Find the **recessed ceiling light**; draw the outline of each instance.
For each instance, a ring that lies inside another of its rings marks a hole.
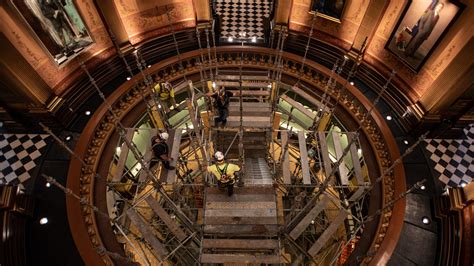
[[[70,135],[66,136],[65,139],[66,141],[70,141],[72,138],[72,136]]]
[[[228,37],[227,41],[228,39],[228,42],[233,42],[233,38],[232,37]]]
[[[48,182],[44,185],[49,188],[51,185],[52,184]]]
[[[44,217],[40,219],[39,222],[41,225],[47,224],[48,222],[48,218]]]
[[[428,224],[431,222],[429,218],[427,217],[423,217],[422,219],[422,223],[427,225]]]
[[[151,65],[148,65],[148,68],[151,68]]]
[[[353,80],[352,82],[351,80],[350,85],[352,85],[353,87],[354,83]]]
[[[421,190],[425,190],[426,188],[425,184],[424,186],[423,184],[420,188]]]
[[[91,115],[91,111],[87,110],[85,112],[86,117],[87,116]]]
[[[409,144],[408,140],[404,140],[403,142],[406,146],[407,145]]]
[[[130,77],[125,78],[129,81],[130,79],[131,81],[131,77]]]
[[[257,39],[255,36],[253,37],[252,38],[252,42],[255,43],[256,43]]]
[[[387,115],[386,118],[388,121],[392,120],[392,117],[389,115]]]

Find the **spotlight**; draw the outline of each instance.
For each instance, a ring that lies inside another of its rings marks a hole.
[[[72,138],[72,136],[70,135],[66,136],[65,139],[66,141],[70,141]]]
[[[126,77],[127,81],[131,80],[131,77],[127,77],[127,79]]]
[[[158,103],[158,108],[161,109],[161,105],[159,104]]]
[[[86,109],[85,114],[86,116],[90,116],[91,115],[91,111],[87,110]]]
[[[41,225],[44,225],[48,223],[48,218],[44,217],[40,219],[39,222]]]
[[[216,88],[216,82],[213,81],[212,83],[212,87],[215,88]]]
[[[403,142],[406,146],[407,145],[409,144],[408,140],[404,140]]]
[[[392,117],[389,115],[387,115],[386,118],[388,121],[392,120]]]
[[[148,68],[151,68],[151,65],[148,65]]]
[[[48,182],[44,185],[49,188],[51,185],[52,184]]]
[[[466,185],[467,184],[463,182],[462,184],[461,182],[461,186],[463,189]]]
[[[267,87],[270,88],[272,87],[272,84],[268,84]]]
[[[361,148],[358,148],[357,152],[359,153],[357,154],[361,154],[362,152]]]
[[[116,148],[116,153],[120,153],[121,151],[121,147],[119,146],[117,147]]]
[[[228,39],[228,42],[233,42],[233,38],[232,37],[228,37],[227,41]]]
[[[353,80],[352,82],[351,80],[350,85],[352,85],[353,87],[354,83]]]
[[[246,35],[246,32],[240,32],[239,35],[243,37],[247,36]]]
[[[255,36],[251,38],[253,39],[251,41],[254,43],[256,43],[257,39]]]
[[[420,188],[421,190],[425,190],[426,188],[425,184],[424,186],[423,184]]]
[[[316,222],[313,220],[311,220],[311,224],[314,224]]]
[[[422,223],[426,225],[429,224],[430,224],[431,221],[430,220],[428,217],[423,217],[422,219]]]

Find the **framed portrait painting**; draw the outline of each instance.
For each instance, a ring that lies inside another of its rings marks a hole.
[[[386,48],[412,69],[418,72],[447,32],[450,27],[461,13],[464,7],[462,4],[445,0],[410,0],[407,4],[400,18],[385,47]]]
[[[340,23],[343,15],[347,0],[311,0],[310,13],[315,14],[320,17],[334,21]]]
[[[58,65],[64,64],[82,51],[87,47],[93,44],[93,41],[73,0],[10,0],[33,33],[35,38],[48,53],[54,62]]]

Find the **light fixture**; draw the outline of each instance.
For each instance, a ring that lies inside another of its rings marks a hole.
[[[130,77],[125,78],[129,81],[130,79],[131,81],[131,77]]]
[[[420,188],[421,190],[425,190],[426,188],[425,184],[424,186],[423,184]]]
[[[233,42],[233,38],[232,37],[228,37],[227,41],[228,39],[228,42]]]
[[[148,65],[148,68],[151,68],[151,65]]]
[[[216,88],[216,82],[213,81],[212,83],[212,87],[215,88]]]
[[[311,220],[311,224],[314,224],[316,222],[313,220]]]
[[[463,189],[466,185],[466,183],[464,182],[463,183],[462,181],[461,186]]]
[[[354,83],[353,80],[352,82],[351,80],[350,85],[352,85],[353,87]]]
[[[361,154],[362,152],[361,148],[358,148],[357,152],[359,153],[357,154]]]
[[[429,224],[430,224],[431,221],[430,220],[428,217],[424,216],[423,218],[422,216],[422,223],[426,225]]]
[[[389,115],[387,115],[386,118],[388,121],[392,120],[392,117]]]
[[[159,104],[158,103],[158,108],[161,109],[161,105]]]
[[[72,138],[72,136],[70,135],[66,136],[65,139],[66,141],[70,141]]]
[[[407,145],[409,144],[408,140],[404,140],[403,142],[406,146]]]
[[[117,147],[116,148],[116,153],[120,153],[121,151],[121,147],[119,146]]]
[[[246,32],[240,32],[239,35],[243,37],[247,36],[246,35]]]
[[[90,116],[91,115],[91,111],[87,110],[86,109],[85,114],[86,116]]]
[[[49,188],[51,185],[52,184],[48,182],[44,185]]]
[[[4,122],[0,121],[0,128],[2,128],[4,124],[2,123]]]
[[[253,39],[251,41],[254,43],[256,43],[257,39],[255,36],[251,38]]]
[[[267,87],[270,88],[272,87],[272,84],[268,84]]]
[[[48,223],[48,218],[44,217],[40,219],[39,222],[41,225],[44,225]]]
[[[349,59],[350,58],[346,55],[344,55],[344,59],[345,61]]]

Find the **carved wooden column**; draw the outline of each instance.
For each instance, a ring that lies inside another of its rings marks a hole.
[[[277,3],[275,15],[275,24],[280,25],[288,25],[292,4],[293,6],[293,1],[291,0],[285,0],[283,1],[278,1]]]
[[[106,0],[94,0],[94,2],[98,12],[102,19],[104,24],[115,37],[118,45],[121,47],[129,44],[129,40],[128,35],[124,27],[123,23],[117,10],[114,1]]]
[[[429,114],[436,114],[441,112],[448,107],[466,91],[472,86],[473,82],[474,69],[472,65],[472,51],[474,51],[474,39],[471,38],[470,40],[461,50],[451,62],[432,84],[424,93],[420,99],[421,104]]]
[[[208,22],[212,20],[211,12],[210,8],[210,4],[209,0],[193,0],[194,7],[196,18],[196,20],[198,24]]]
[[[10,42],[3,33],[0,33],[0,76],[2,76],[2,82],[9,87],[9,89],[14,90],[24,95],[27,99],[23,98],[21,100],[25,102],[29,102],[37,106],[44,106],[52,94],[52,93],[49,87],[17,50]]]
[[[391,0],[371,0],[356,35],[351,49],[356,51],[360,51],[365,41],[366,43],[366,47],[372,38],[390,1]]]

